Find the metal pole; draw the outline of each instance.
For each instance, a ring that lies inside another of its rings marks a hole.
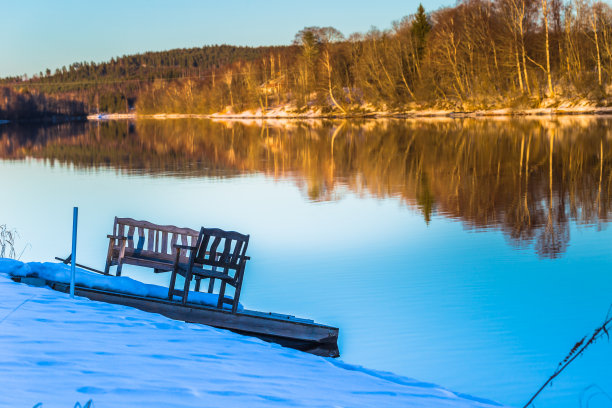
[[[74,299],[74,294],[76,267],[76,253],[77,231],[78,211],[78,207],[74,207],[73,212],[73,222],[72,245],[71,268],[70,293],[70,297]]]

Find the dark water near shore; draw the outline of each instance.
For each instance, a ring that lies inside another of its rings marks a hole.
[[[340,327],[340,350],[345,361],[441,384],[447,388],[517,406],[525,402],[552,372],[574,344],[603,321],[612,302],[612,237],[608,225],[612,210],[612,119],[568,117],[550,120],[454,120],[301,122],[297,121],[216,123],[203,120],[182,120],[64,124],[44,127],[0,125],[0,222],[19,230],[18,250],[25,248],[23,260],[47,260],[69,253],[72,205],[80,206],[79,262],[102,268],[114,215],[196,228],[203,225],[251,233],[250,256],[241,300],[247,308],[293,314]],[[537,407],[612,407],[612,402],[612,360],[612,346],[605,338],[572,364],[537,400]],[[153,276],[145,270],[127,268],[127,275],[149,282],[167,284],[168,276]]]

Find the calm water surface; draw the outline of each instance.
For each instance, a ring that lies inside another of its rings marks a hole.
[[[608,225],[612,210],[612,119],[566,118],[555,120],[429,120],[412,121],[220,123],[183,120],[67,124],[43,127],[0,125],[0,221],[19,231],[17,246],[26,261],[47,261],[69,252],[72,206],[80,206],[79,261],[101,268],[114,215],[196,228],[203,225],[251,233],[250,255],[241,300],[247,308],[293,314],[340,327],[340,349],[344,361],[376,369],[391,371],[518,407],[543,383],[577,340],[590,333],[604,319],[612,301],[612,238]],[[610,407],[612,391],[612,346],[605,338],[586,352],[538,398],[536,407]],[[127,268],[126,274],[146,282],[166,284],[170,276],[155,276],[145,269]]]

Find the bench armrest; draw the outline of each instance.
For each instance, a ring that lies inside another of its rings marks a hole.
[[[126,240],[129,238],[123,236],[107,235],[107,238],[111,239]]]

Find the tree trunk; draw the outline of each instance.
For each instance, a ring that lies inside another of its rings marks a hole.
[[[345,109],[340,106],[336,100],[333,94],[332,86],[332,82],[331,78],[332,74],[331,64],[330,60],[329,51],[326,49],[324,53],[324,64],[326,68],[328,75],[328,89],[331,100],[336,107],[341,110],[343,114],[347,114],[346,113]]]
[[[547,0],[542,0],[543,16],[545,28],[545,40],[546,62],[546,69],[548,88],[548,96],[550,97],[554,96],[554,91],[552,85],[551,73],[550,66],[550,59],[549,36],[548,14],[547,5]]]
[[[518,44],[516,44],[515,51],[515,55],[517,71],[518,78],[521,92],[524,93],[524,84],[523,84],[521,68],[519,57]]]
[[[526,54],[524,41],[522,27],[522,23],[521,25],[521,33],[520,38],[521,36],[522,57],[523,68],[525,85],[527,93],[530,94],[530,89],[527,71],[526,58]]]
[[[596,47],[596,51],[597,55],[596,54],[598,73],[598,83],[600,87],[602,84],[602,74],[601,67],[600,50],[598,38],[597,25],[597,18],[596,9],[597,8],[593,7],[593,12],[591,21],[591,25],[594,33],[594,38]]]

